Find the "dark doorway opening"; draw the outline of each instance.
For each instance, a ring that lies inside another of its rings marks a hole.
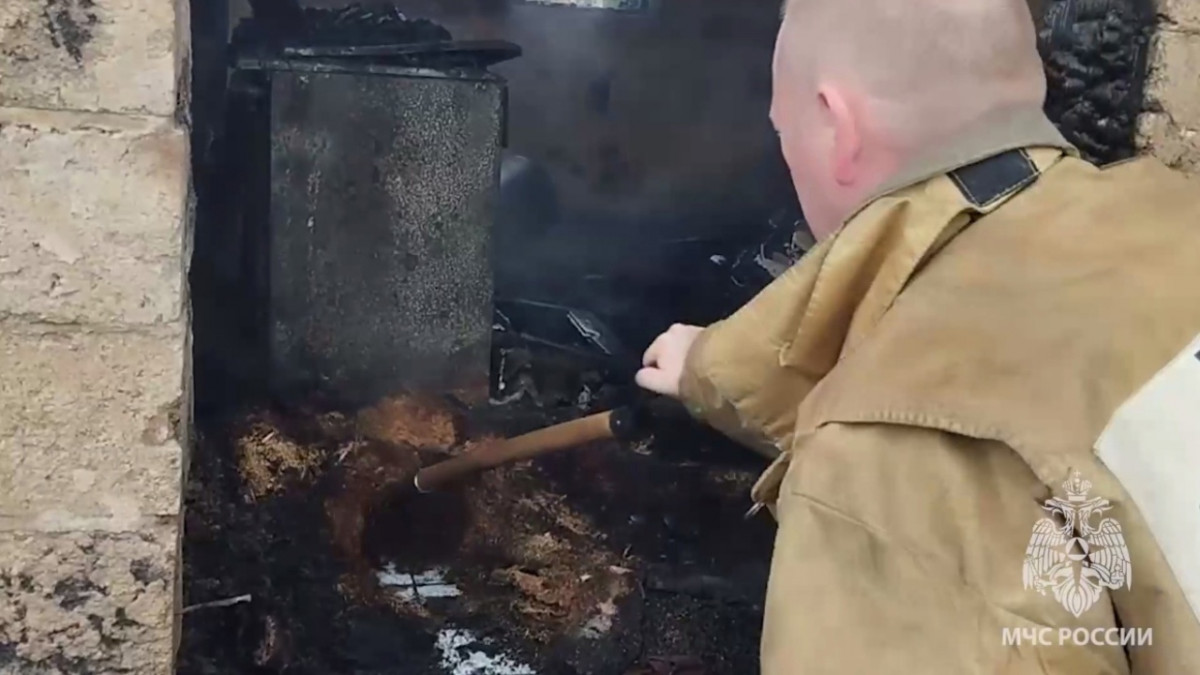
[[[272,386],[262,350],[266,296],[254,290],[267,264],[258,239],[269,225],[269,189],[245,179],[248,163],[271,175],[269,104],[242,89],[256,80],[236,77],[230,37],[254,9],[260,19],[288,22],[287,4],[263,0],[256,5],[193,1],[193,159],[197,201],[195,251],[191,274],[197,440],[189,473],[184,558],[185,607],[249,595],[250,602],[196,609],[184,614],[179,673],[420,673],[627,673],[652,662],[700,663],[708,673],[755,673],[762,601],[773,528],[767,517],[744,522],[747,489],[764,462],[696,425],[672,424],[637,444],[600,443],[483,476],[449,495],[414,504],[401,488],[415,466],[486,436],[514,433],[628,401],[630,368],[649,339],[673,322],[707,323],[727,314],[798,257],[810,242],[769,122],[770,62],[779,1],[654,0],[607,12],[513,0],[400,0],[397,8],[462,40],[513,42],[522,54],[489,67],[507,89],[490,244],[493,318],[484,391],[377,394],[355,402],[306,384],[283,393]],[[1069,138],[1096,162],[1116,161],[1132,155],[1152,12],[1150,2],[1047,0],[1036,4],[1050,89],[1046,110]],[[340,12],[344,2],[313,0],[304,7]]]

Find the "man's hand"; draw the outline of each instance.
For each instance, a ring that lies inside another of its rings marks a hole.
[[[696,338],[703,329],[695,326],[675,324],[655,339],[643,356],[643,367],[636,375],[637,384],[647,390],[674,398],[679,398],[679,389],[685,360]]]

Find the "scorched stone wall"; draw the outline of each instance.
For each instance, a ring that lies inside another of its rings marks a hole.
[[[1159,23],[1153,44],[1147,95],[1147,111],[1140,120],[1140,135],[1142,146],[1169,164],[1192,174],[1200,174],[1200,62],[1200,0],[1158,0]]]
[[[187,8],[165,0],[1,0],[0,5],[0,673],[170,673],[172,664],[182,474],[187,330],[184,307],[185,244],[188,219],[188,149],[180,115],[185,95]]]

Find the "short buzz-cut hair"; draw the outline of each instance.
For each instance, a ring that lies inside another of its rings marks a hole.
[[[879,109],[876,117],[902,135],[916,140],[999,106],[1042,106],[1045,94],[1045,77],[1032,16],[1025,0],[783,0],[780,39],[788,41],[794,72],[807,72],[815,80],[832,80],[853,85]]]

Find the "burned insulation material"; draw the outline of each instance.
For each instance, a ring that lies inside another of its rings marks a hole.
[[[1045,108],[1048,115],[1067,139],[1078,147],[1086,159],[1103,165],[1131,157],[1136,153],[1137,118],[1142,113],[1149,46],[1155,23],[1153,0],[1047,0],[1039,37],[1040,47],[1046,71],[1048,90]]]
[[[320,410],[258,411],[226,420],[228,433],[202,436],[190,477],[185,546],[185,606],[200,606],[185,614],[178,672],[185,675],[246,672],[435,674],[586,673],[590,675],[660,672],[664,664],[696,662],[694,673],[754,673],[773,526],[768,520],[743,521],[746,494],[762,463],[705,431],[674,426],[635,446],[601,443],[560,452],[533,463],[497,469],[435,494],[417,495],[408,488],[416,468],[500,436],[514,435],[556,420],[531,407],[470,408],[438,399],[395,397],[358,412]],[[249,602],[211,606],[204,604],[249,595]]]
[[[356,3],[337,8],[302,8],[293,0],[251,0],[255,18],[240,23],[233,35],[233,43],[241,48],[280,44],[358,45],[367,44],[401,44],[428,43],[451,40],[451,34],[443,27],[426,19],[406,16],[397,6],[386,3]]]
[[[232,43],[239,58],[326,58],[326,66],[335,64],[359,71],[369,70],[378,65],[401,66],[439,71],[445,76],[454,71],[469,77],[471,70],[479,70],[521,55],[519,46],[505,41],[453,41],[451,33],[442,26],[423,18],[410,18],[394,5],[383,3],[368,5],[355,4],[335,9],[317,8],[300,8],[288,2],[265,5],[259,2],[254,17],[239,24],[233,33]]]

